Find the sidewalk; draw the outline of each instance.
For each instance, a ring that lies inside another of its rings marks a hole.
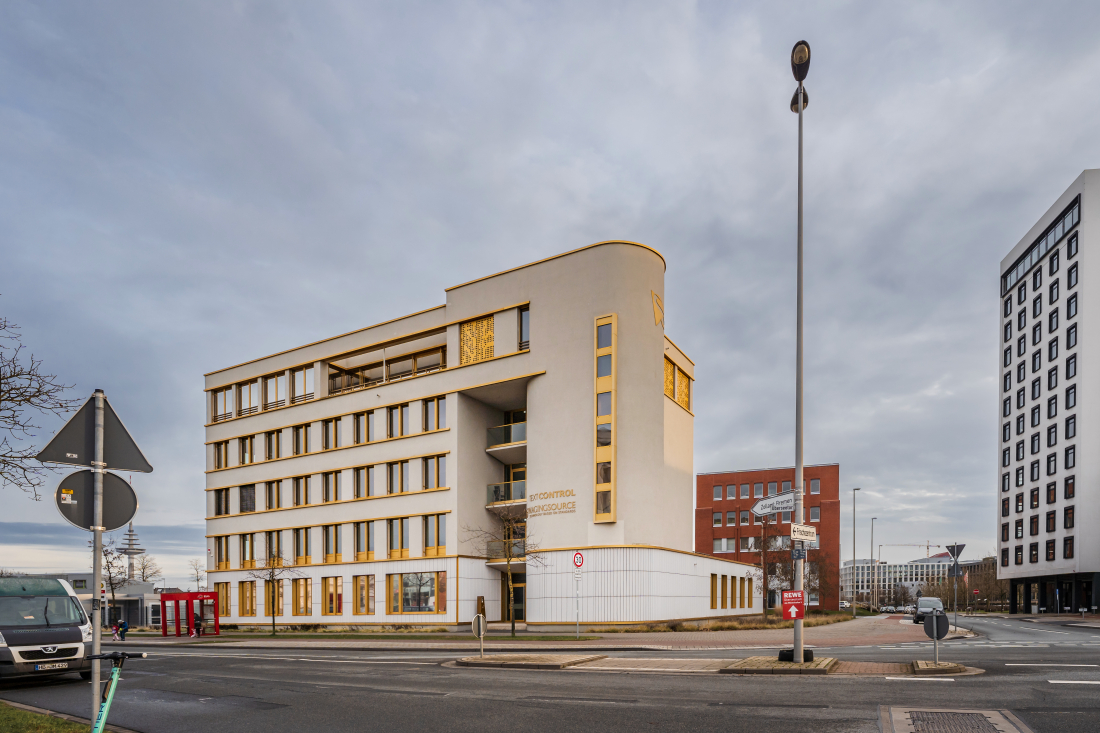
[[[792,629],[623,633],[609,634],[585,634],[582,628],[582,635],[599,639],[583,641],[541,641],[526,639],[520,634],[514,639],[492,635],[485,640],[486,651],[528,651],[689,650],[774,649],[790,646],[792,638]],[[103,641],[105,646],[149,645],[187,646],[216,644],[220,648],[281,649],[295,648],[369,651],[376,650],[427,650],[466,651],[479,649],[478,642],[467,634],[438,634],[439,639],[372,639],[369,633],[358,634],[354,639],[325,637],[334,635],[318,633],[307,638],[266,638],[257,634],[238,634],[204,638],[200,641],[188,638],[131,636],[126,643]],[[928,641],[921,626],[904,620],[899,616],[877,616],[804,629],[805,646],[812,648],[866,646]],[[966,634],[948,636],[957,639]]]

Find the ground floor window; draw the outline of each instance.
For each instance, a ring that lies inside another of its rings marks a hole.
[[[342,577],[325,577],[321,579],[322,581],[322,615],[339,615],[343,613],[342,607],[343,587]]]
[[[389,612],[393,614],[416,613],[442,613],[446,611],[446,572],[409,573],[387,575],[387,596],[389,600]]]
[[[264,610],[265,616],[272,617],[283,616],[283,583],[280,579],[273,581],[265,581],[265,603]]]
[[[293,615],[312,615],[312,579],[308,578],[292,580]]]
[[[218,613],[220,617],[223,617],[232,615],[231,608],[230,583],[215,583],[214,588],[217,595],[218,603]]]
[[[256,616],[256,585],[255,581],[241,581],[239,584],[239,606],[238,608],[240,616]]]
[[[354,602],[353,607],[353,613],[361,615],[363,614],[372,615],[375,613],[375,577],[371,575],[369,576],[353,576],[352,586]]]

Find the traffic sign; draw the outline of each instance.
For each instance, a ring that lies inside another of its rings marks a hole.
[[[973,592],[974,595],[979,595],[980,592],[979,589],[974,589]]]
[[[487,625],[485,615],[478,614],[473,617],[472,629],[474,636],[480,639],[485,637]]]
[[[578,568],[582,567],[584,560],[582,553],[576,551],[573,557],[573,564]]]
[[[93,502],[94,488],[94,472],[88,469],[75,472],[64,478],[55,492],[55,503],[59,511],[66,520],[75,526],[91,532],[94,526]],[[137,497],[131,486],[118,475],[108,472],[103,473],[103,504],[102,519],[104,531],[113,531],[125,526],[133,519],[138,507]]]
[[[951,557],[956,560],[958,559],[966,545],[964,544],[947,545],[946,548]]]
[[[805,592],[801,590],[786,590],[782,592],[782,613],[784,619],[803,619],[805,612]]]
[[[949,630],[949,620],[947,616],[941,612],[935,611],[924,616],[924,629],[927,636],[937,641],[944,638],[947,634]]]
[[[95,460],[95,396],[93,396],[67,422],[36,457],[40,462],[92,467]],[[104,395],[103,400],[103,468],[140,472],[152,472],[153,468],[148,462]]]
[[[778,512],[789,511],[793,511],[795,504],[795,492],[788,492],[783,494],[779,494],[756,502],[752,508],[752,512],[758,516],[762,516]]]
[[[807,556],[807,552],[805,548],[797,547],[792,547],[791,552],[791,560],[806,560]]]
[[[799,524],[791,524],[791,541],[797,541],[814,542],[817,537],[817,531],[815,527],[809,525]]]

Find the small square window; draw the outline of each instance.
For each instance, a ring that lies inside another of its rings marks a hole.
[[[597,327],[597,349],[608,348],[612,346],[612,328],[611,324],[602,324]]]
[[[722,500],[723,496],[722,486],[718,485],[713,487],[713,500]]]
[[[596,464],[596,484],[607,484],[611,482],[611,462],[600,462]]]
[[[1075,294],[1069,298],[1067,302],[1067,318],[1070,319],[1074,318],[1077,314],[1077,295]]]
[[[726,485],[726,498],[730,500],[735,500],[737,497],[737,485],[733,484],[734,485]]]
[[[820,494],[820,479],[810,479],[810,494]]]
[[[599,378],[611,376],[612,370],[612,356],[609,354],[597,357],[597,378]]]
[[[750,484],[742,484],[740,487],[740,498],[745,499],[751,498],[750,489]]]
[[[740,512],[740,525],[750,525],[750,512],[746,510]]]
[[[1074,539],[1071,535],[1063,538],[1063,559],[1072,559],[1074,556]]]
[[[1065,423],[1065,438],[1070,439],[1076,437],[1076,416],[1073,415],[1066,418]],[[1051,431],[1056,429],[1052,426]]]
[[[814,506],[816,507],[810,507],[810,522],[820,522],[820,507]]]
[[[712,516],[712,526],[717,527],[722,527],[722,512],[714,512]]]
[[[604,423],[596,425],[596,443],[597,447],[603,447],[611,445],[612,434],[611,425],[610,423]]]
[[[1071,476],[1064,479],[1064,499],[1073,499],[1075,496],[1075,477]]]
[[[1056,558],[1056,551],[1055,540],[1047,540],[1046,543],[1045,559],[1048,561],[1054,561]]]
[[[726,513],[726,526],[737,526],[737,512],[731,511]]]
[[[755,483],[753,487],[754,493],[754,498],[763,498],[763,491],[764,483]]]
[[[1046,490],[1047,488],[1046,503],[1051,504],[1056,503],[1056,482],[1052,482],[1047,484]]]
[[[611,392],[597,393],[597,416],[611,416],[612,395]]]
[[[1078,264],[1076,263],[1069,268],[1067,278],[1067,288],[1072,288],[1076,286],[1078,279]]]

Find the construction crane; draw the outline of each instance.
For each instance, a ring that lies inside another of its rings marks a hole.
[[[925,543],[909,543],[889,544],[879,545],[882,546],[903,546],[926,547],[926,557],[930,557],[930,548],[933,547],[941,548],[942,546],[937,544],[933,544],[929,541]]]

